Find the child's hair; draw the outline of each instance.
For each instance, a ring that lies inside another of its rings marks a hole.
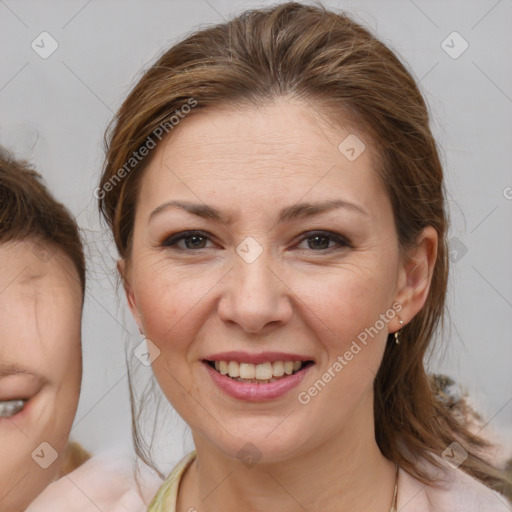
[[[438,328],[443,326],[449,264],[446,235],[448,226],[442,167],[436,142],[430,130],[427,105],[413,77],[398,57],[372,34],[345,14],[331,11],[320,5],[308,5],[291,2],[261,9],[247,11],[227,22],[196,31],[169,49],[148,69],[123,103],[106,134],[106,157],[104,171],[96,193],[101,211],[112,232],[121,258],[129,260],[135,213],[140,180],[158,145],[191,116],[200,115],[201,110],[228,107],[232,109],[264,105],[279,97],[292,97],[303,101],[335,126],[351,129],[363,137],[376,172],[383,180],[392,205],[400,249],[405,250],[415,245],[422,230],[429,225],[438,233],[438,253],[427,300],[423,308],[401,331],[401,344],[387,343],[382,363],[374,383],[375,435],[381,452],[424,483],[432,483],[432,478],[417,465],[417,458],[423,458],[440,467],[441,453],[455,440],[470,454],[460,468],[489,486],[498,487],[507,477],[481,455],[486,442],[471,433],[438,397],[425,370],[425,356]],[[151,465],[151,456],[135,426],[133,438],[139,455]],[[134,424],[140,415],[142,404],[132,403]]]
[[[50,251],[58,249],[68,256],[73,263],[79,279],[79,283],[83,298],[85,291],[86,267],[82,243],[77,223],[71,213],[59,202],[54,199],[44,184],[40,175],[26,162],[17,160],[6,149],[0,148],[0,243],[30,241],[35,243],[35,250],[43,251],[48,247]]]

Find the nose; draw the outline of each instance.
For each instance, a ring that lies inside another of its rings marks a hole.
[[[225,276],[223,293],[218,305],[218,315],[223,322],[241,327],[247,333],[259,333],[273,326],[275,327],[286,324],[292,316],[292,307],[290,299],[290,289],[280,277],[277,267],[264,252],[254,261],[249,263],[235,253],[233,269]]]

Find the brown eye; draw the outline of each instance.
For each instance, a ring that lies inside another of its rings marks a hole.
[[[179,233],[172,235],[164,240],[161,245],[164,247],[170,247],[182,250],[187,250],[202,249],[209,248],[205,245],[209,239],[210,240],[208,236],[201,232],[197,232],[192,231],[186,232]],[[180,244],[181,241],[184,241],[184,245]]]
[[[314,251],[325,251],[335,249],[337,244],[338,248],[351,247],[350,242],[345,238],[335,233],[327,232],[311,232],[302,237],[301,242],[307,241],[308,248]],[[330,245],[334,241],[334,246]]]
[[[308,244],[310,248],[315,249],[328,249],[330,241],[328,237],[320,235],[315,235],[315,236],[308,238]]]

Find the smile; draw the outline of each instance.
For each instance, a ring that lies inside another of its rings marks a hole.
[[[289,375],[295,374],[312,361],[282,361],[266,362],[258,364],[244,363],[240,363],[236,361],[208,361],[209,365],[222,375],[225,375],[239,382],[267,384],[283,378]]]
[[[314,365],[314,361],[269,361],[256,364],[222,360],[217,361],[203,360],[204,367],[212,380],[221,391],[233,398],[249,402],[258,402],[272,400],[282,397],[301,382]]]

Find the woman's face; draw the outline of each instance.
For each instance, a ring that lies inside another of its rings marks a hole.
[[[183,121],[164,146],[159,147],[146,171],[139,190],[130,260],[119,264],[126,278],[126,292],[135,319],[150,341],[153,372],[169,401],[190,426],[196,443],[207,443],[234,457],[251,450],[268,461],[285,459],[310,450],[344,432],[373,431],[373,382],[380,364],[388,334],[400,328],[398,314],[407,323],[415,312],[409,303],[414,277],[408,274],[411,265],[401,258],[391,205],[383,185],[370,164],[369,141],[359,134],[359,142],[347,131],[328,126],[311,107],[283,99],[259,109],[206,110]],[[295,374],[282,376],[297,361],[309,362]],[[237,382],[237,373],[248,379],[257,378],[258,382]],[[226,368],[235,378],[224,375]]]
[[[81,377],[81,288],[76,271],[71,261],[59,251],[54,252],[30,241],[0,244],[0,406],[5,411],[0,421],[0,511],[23,510],[57,475],[77,407]]]

